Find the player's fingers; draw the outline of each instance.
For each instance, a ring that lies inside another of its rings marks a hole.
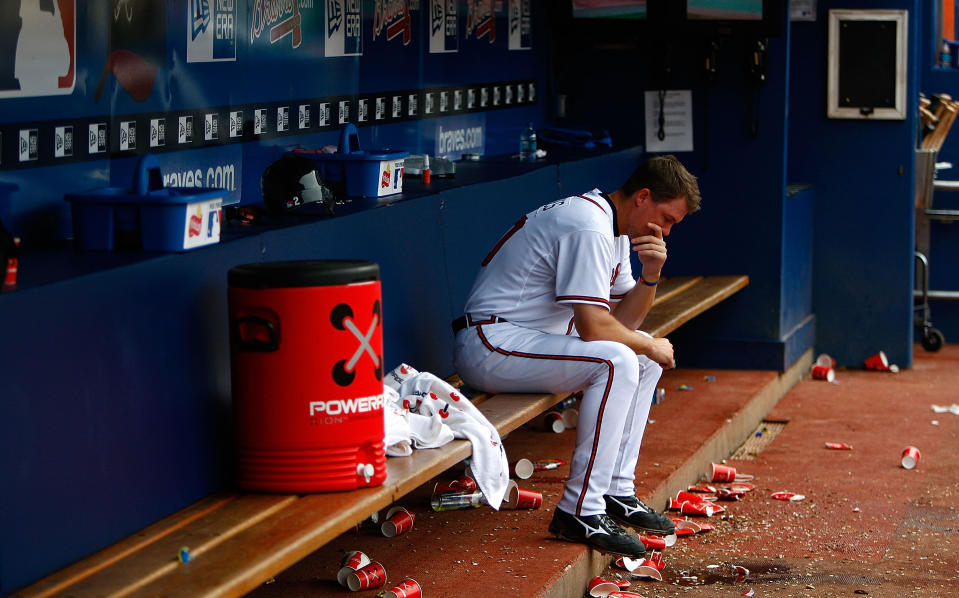
[[[662,228],[657,224],[652,222],[648,222],[647,225],[653,232],[656,237],[661,240],[663,239],[663,235]]]

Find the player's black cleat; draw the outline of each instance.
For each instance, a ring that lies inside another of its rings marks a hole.
[[[607,511],[610,517],[619,522],[649,533],[668,535],[675,533],[675,525],[668,517],[656,512],[634,496],[610,496],[605,496]]]
[[[636,558],[642,557],[645,553],[645,548],[641,541],[618,525],[605,514],[586,516],[576,516],[555,508],[553,519],[549,525],[549,532],[559,538],[567,541],[583,543],[602,552]]]

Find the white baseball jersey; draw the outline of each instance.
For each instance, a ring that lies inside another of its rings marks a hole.
[[[611,303],[620,300],[635,284],[631,271],[630,258],[631,245],[627,235],[619,235],[615,209],[607,196],[597,189],[581,195],[568,197],[545,205],[521,218],[487,256],[467,300],[465,312],[474,317],[497,316],[520,326],[557,334],[574,334],[572,304],[585,303],[611,308]]]

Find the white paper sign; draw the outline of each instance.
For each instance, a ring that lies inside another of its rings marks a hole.
[[[681,151],[693,151],[692,108],[691,90],[674,90],[666,92],[661,102],[659,91],[645,91],[646,152]]]

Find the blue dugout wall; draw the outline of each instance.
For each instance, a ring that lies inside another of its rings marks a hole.
[[[370,0],[223,1],[13,0],[0,5],[0,124],[0,219],[23,240],[19,289],[0,295],[0,330],[4,331],[0,380],[0,592],[5,594],[231,483],[230,367],[226,315],[226,272],[232,265],[263,260],[346,257],[377,260],[383,273],[385,358],[388,366],[402,361],[444,375],[451,373],[449,320],[459,312],[480,257],[519,214],[560,196],[596,186],[612,191],[644,155],[643,92],[660,89],[690,89],[695,149],[676,153],[700,179],[704,209],[674,228],[665,275],[745,273],[752,279],[747,289],[680,329],[672,339],[682,366],[786,369],[809,349],[828,352],[852,368],[880,348],[902,367],[912,365],[912,175],[920,25],[927,3],[916,0],[851,1],[819,0],[815,21],[785,22],[781,36],[768,39],[768,78],[760,85],[747,75],[751,38],[719,33],[719,77],[703,77],[703,47],[712,36],[635,23],[611,30],[571,19],[568,3],[516,0],[374,2]],[[347,203],[335,219],[309,212],[248,227],[226,226],[219,244],[183,254],[75,253],[69,243],[73,230],[64,192],[128,183],[139,155],[156,154],[169,184],[228,187],[231,202],[257,204],[261,170],[285,149],[335,144],[342,119],[358,125],[362,146],[452,156],[472,151],[488,157],[477,164],[460,163],[455,180],[405,181],[404,193],[384,201]],[[829,8],[896,8],[910,11],[909,115],[904,122],[834,121],[825,117],[826,28]],[[527,166],[508,159],[527,120],[608,129],[615,150],[559,156]],[[72,69],[48,55],[37,80],[17,76],[19,31],[48,27],[57,14]]]

